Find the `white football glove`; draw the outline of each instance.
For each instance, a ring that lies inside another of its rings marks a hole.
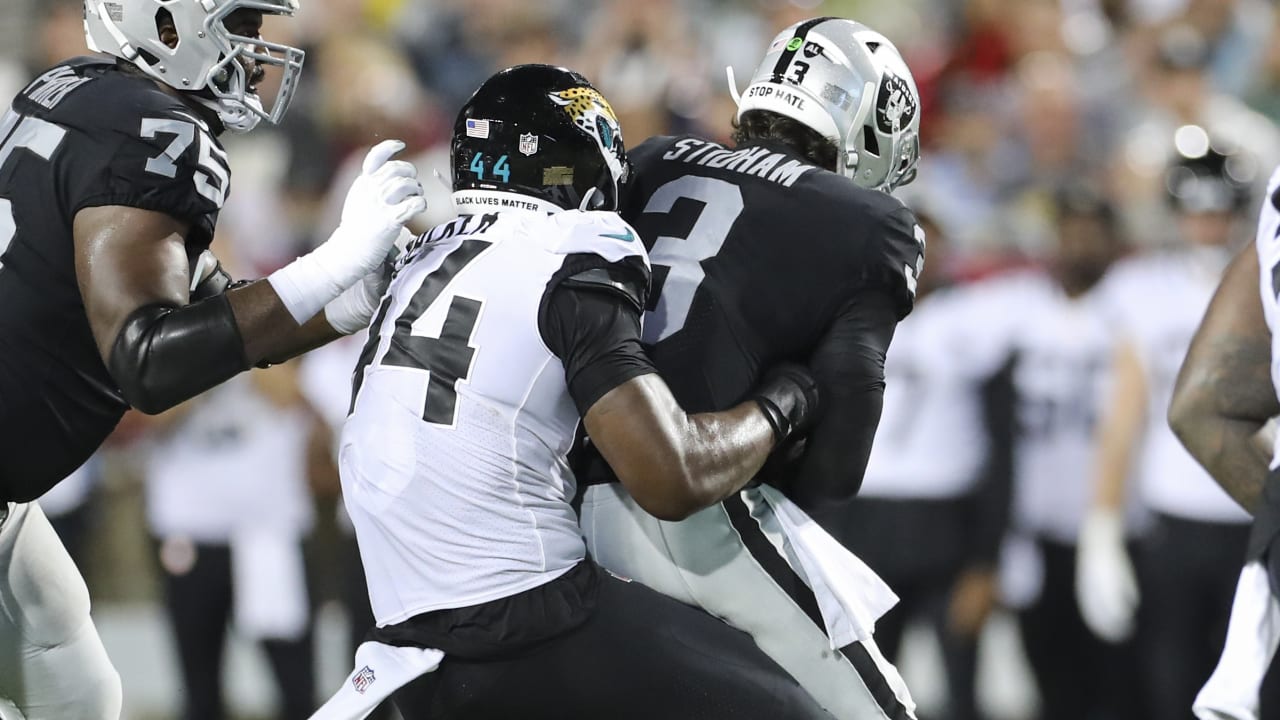
[[[380,267],[363,278],[324,307],[325,318],[334,329],[344,335],[350,335],[364,328],[369,324],[393,278],[396,262],[416,236],[406,229],[402,229],[391,250]]]
[[[391,157],[405,147],[399,140],[387,140],[371,149],[364,160],[361,174],[352,184],[345,201],[339,225],[327,241],[310,253],[271,275],[269,280],[287,309],[299,324],[304,323],[346,290],[380,268],[408,220],[427,209],[414,165],[403,161],[391,161]]]
[[[390,259],[375,271],[366,275],[324,307],[324,314],[327,321],[334,330],[344,335],[350,335],[364,328],[369,324],[392,277],[392,263]]]
[[[1134,630],[1136,609],[1140,598],[1133,566],[1125,545],[1123,518],[1118,510],[1093,509],[1086,517],[1082,525],[1078,545],[1076,572],[1076,597],[1083,619],[1093,633],[1108,642],[1117,643],[1129,638]]]

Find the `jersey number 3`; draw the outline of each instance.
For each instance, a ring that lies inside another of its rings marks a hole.
[[[395,322],[392,338],[380,365],[425,370],[429,375],[422,417],[425,422],[452,427],[456,423],[457,383],[468,378],[476,350],[470,344],[484,301],[453,295],[438,338],[412,335],[412,325],[437,301],[456,274],[488,248],[492,243],[475,239],[467,239],[445,257],[439,268],[428,275]],[[367,368],[379,348],[381,330],[394,295],[388,292],[377,314],[353,375],[352,411]]]
[[[718,253],[744,206],[740,189],[731,183],[713,178],[685,176],[665,184],[654,192],[643,211],[646,215],[669,213],[679,199],[686,198],[703,203],[703,207],[692,227],[684,238],[665,235],[658,236],[649,254],[653,266],[668,268],[663,284],[653,289],[652,295],[658,298],[656,305],[646,313],[644,320],[643,343],[652,345],[681,330],[684,326],[696,292],[705,276],[701,263]]]

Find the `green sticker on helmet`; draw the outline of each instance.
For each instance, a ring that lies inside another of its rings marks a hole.
[[[786,47],[787,51],[794,52],[800,49],[803,43],[803,39],[800,37],[793,37],[789,42]]]

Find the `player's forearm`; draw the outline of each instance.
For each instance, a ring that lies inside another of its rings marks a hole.
[[[1206,326],[1190,350],[1178,379],[1168,413],[1170,427],[1188,451],[1240,506],[1252,513],[1261,501],[1261,492],[1268,472],[1269,450],[1257,441],[1257,436],[1274,410],[1274,394],[1270,385],[1268,335],[1222,333],[1215,336],[1213,329]],[[1205,320],[1215,317],[1212,310]]]
[[[1255,421],[1212,416],[1185,420],[1177,425],[1179,438],[1190,453],[1214,478],[1231,497],[1250,513],[1254,513],[1261,501],[1262,490],[1268,471],[1268,458],[1254,439],[1263,425]]]
[[[1127,493],[1127,482],[1135,451],[1140,441],[1147,419],[1147,383],[1143,366],[1135,348],[1123,341],[1116,351],[1113,366],[1115,379],[1113,391],[1104,416],[1095,433],[1097,448],[1097,464],[1095,469],[1094,506],[1102,510],[1120,511],[1124,506]]]
[[[718,502],[741,489],[758,473],[774,447],[776,434],[755,402],[747,402],[727,411],[686,416],[686,430],[682,433],[680,455],[684,469],[682,480],[689,490],[694,511]]]
[[[643,509],[663,520],[679,520],[718,501],[744,486],[763,464],[775,441],[774,431],[757,404],[747,402],[725,412],[688,416],[675,401],[665,383],[654,373],[630,379],[602,396],[587,412],[583,419],[590,437],[626,489]]]
[[[322,312],[301,325],[297,323],[281,301],[269,282],[261,280],[233,289],[227,293],[243,343],[244,353],[250,365],[282,362],[336,339],[340,334],[329,325]]]
[[[1232,497],[1251,513],[1257,508],[1268,469],[1270,450],[1256,441],[1259,432],[1269,418],[1280,412],[1270,375],[1271,339],[1259,301],[1257,252],[1248,246],[1232,261],[1194,337],[1178,376],[1168,414],[1169,425],[1187,449]]]

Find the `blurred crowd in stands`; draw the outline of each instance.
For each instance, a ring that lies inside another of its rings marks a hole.
[[[1165,408],[1181,358],[1229,255],[1247,244],[1280,148],[1280,12],[1264,0],[304,0],[296,21],[267,20],[264,36],[308,49],[302,88],[284,125],[225,139],[235,176],[214,248],[236,277],[261,277],[315,245],[333,226],[362,149],[386,136],[404,138],[423,175],[448,174],[447,143],[456,110],[491,72],[521,62],[549,62],[579,69],[612,100],[629,146],[653,135],[693,133],[728,142],[734,110],[723,68],[747,78],[775,31],[808,16],[840,15],[870,24],[896,42],[912,69],[923,100],[923,149],[918,180],[898,193],[925,223],[930,244],[917,309],[902,325],[889,355],[887,403],[861,500],[849,522],[856,549],[904,598],[876,636],[891,659],[907,624],[937,632],[938,687],[915,688],[928,719],[1086,720],[1190,717],[1190,700],[1217,660],[1248,521],[1166,429]],[[361,340],[353,338],[290,364],[238,379],[161,418],[127,417],[110,447],[43,503],[88,576],[97,614],[128,602],[165,606],[182,672],[179,713],[186,718],[223,718],[218,683],[227,628],[262,643],[279,689],[278,717],[306,718],[319,691],[311,625],[318,604],[336,600],[351,608],[353,640],[370,622],[358,565],[340,513],[331,440],[345,416],[350,372]],[[10,96],[44,66],[85,52],[79,0],[6,0],[0,23],[0,95]],[[1038,701],[1013,709],[987,698],[1014,674],[978,683],[980,659],[984,625],[993,611],[1018,620],[1018,652],[1026,658]]]

